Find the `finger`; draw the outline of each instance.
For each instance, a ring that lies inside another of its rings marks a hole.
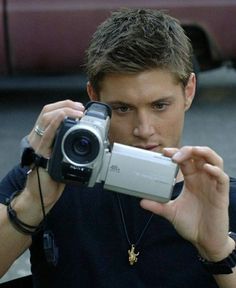
[[[66,101],[61,101],[44,106],[36,122],[36,124],[43,128],[41,129],[46,129],[47,126],[55,116],[56,114],[60,113],[64,113],[64,117],[80,118],[83,116],[84,108],[83,104],[78,102],[76,102],[69,100],[64,100]]]
[[[159,203],[151,200],[143,199],[140,202],[140,206],[144,209],[156,214],[165,218],[171,222],[174,217],[174,215],[171,203],[174,201],[170,201],[167,203]]]
[[[204,165],[204,169],[210,176],[215,178],[217,180],[218,184],[224,185],[228,183],[229,181],[229,176],[219,167],[211,165],[212,164],[205,163]]]
[[[36,152],[41,155],[47,158],[49,158],[51,154],[53,142],[57,131],[61,123],[61,116],[59,115],[56,116],[50,123],[45,131],[43,136],[42,137],[40,143]]]
[[[171,157],[179,151],[179,149],[178,148],[166,147],[163,149],[163,155],[169,157]]]
[[[83,115],[83,111],[79,110],[75,110],[70,108],[65,107],[67,108],[63,108],[59,109],[46,113],[43,115],[41,117],[38,122],[38,123],[42,123],[37,125],[44,128],[45,130],[47,127],[54,118],[59,117],[60,117],[61,121],[65,119],[65,117],[69,117],[77,119],[80,119]]]
[[[65,117],[77,118],[79,119],[83,116],[84,108],[83,104],[78,102],[76,102],[69,100],[64,100],[66,101],[61,101],[51,104],[44,106],[36,122],[34,127],[29,135],[28,139],[31,145],[34,149],[36,149],[43,133],[54,118],[60,117],[60,121],[63,121]],[[42,133],[38,133],[37,131],[42,131]]]
[[[47,113],[55,110],[68,107],[69,108],[76,110],[84,110],[84,105],[82,103],[73,101],[71,100],[62,100],[64,101],[60,101],[53,103],[48,104],[43,107],[41,114]]]
[[[184,146],[173,156],[173,160],[178,163],[182,163],[187,160],[193,159],[195,160],[199,160],[201,159],[210,164],[216,166],[223,168],[223,161],[221,157],[214,151],[208,147],[192,146]]]

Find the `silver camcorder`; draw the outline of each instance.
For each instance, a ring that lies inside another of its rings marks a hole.
[[[169,158],[162,155],[162,154],[133,147],[117,143],[110,145],[108,139],[108,134],[111,115],[111,109],[108,105],[98,102],[90,102],[86,105],[84,116],[79,120],[66,118],[58,130],[54,143],[52,156],[48,164],[48,171],[52,178],[57,181],[67,183],[82,183],[92,188],[97,183],[103,183],[105,189],[112,191],[123,193],[160,202],[166,202],[170,200],[178,171],[178,166]]]

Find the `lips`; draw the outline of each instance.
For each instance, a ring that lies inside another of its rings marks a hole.
[[[141,149],[152,151],[156,151],[156,153],[159,149],[160,151],[160,145],[152,144],[148,144],[150,145],[139,145],[135,146],[137,145],[134,146]]]
[[[144,148],[147,150],[154,151],[155,149],[155,152],[158,148],[158,146],[156,145],[151,145]]]

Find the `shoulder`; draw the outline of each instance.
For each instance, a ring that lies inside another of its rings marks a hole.
[[[25,184],[26,179],[27,175],[27,171],[25,168],[21,168],[20,165],[17,165],[1,180],[0,185],[0,203],[1,203],[5,204],[6,198],[10,198],[8,197],[13,193],[18,190],[22,190]]]
[[[231,197],[232,197],[236,198],[236,178],[230,177],[230,193]]]
[[[229,207],[230,225],[230,230],[232,231],[236,231],[236,178],[230,178],[230,202]]]
[[[236,190],[236,178],[232,177],[230,177],[230,186],[234,187]]]
[[[231,204],[233,204],[236,210],[236,178],[232,178],[231,176],[230,181],[230,200]]]

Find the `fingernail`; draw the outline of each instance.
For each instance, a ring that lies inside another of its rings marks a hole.
[[[179,151],[175,153],[172,158],[174,161],[177,161],[181,159],[182,155],[183,154]]]
[[[79,102],[75,102],[77,110],[78,109],[79,109],[83,108],[84,110],[84,105],[83,104]]]
[[[166,151],[172,151],[174,149],[169,147],[164,147],[163,150]]]

